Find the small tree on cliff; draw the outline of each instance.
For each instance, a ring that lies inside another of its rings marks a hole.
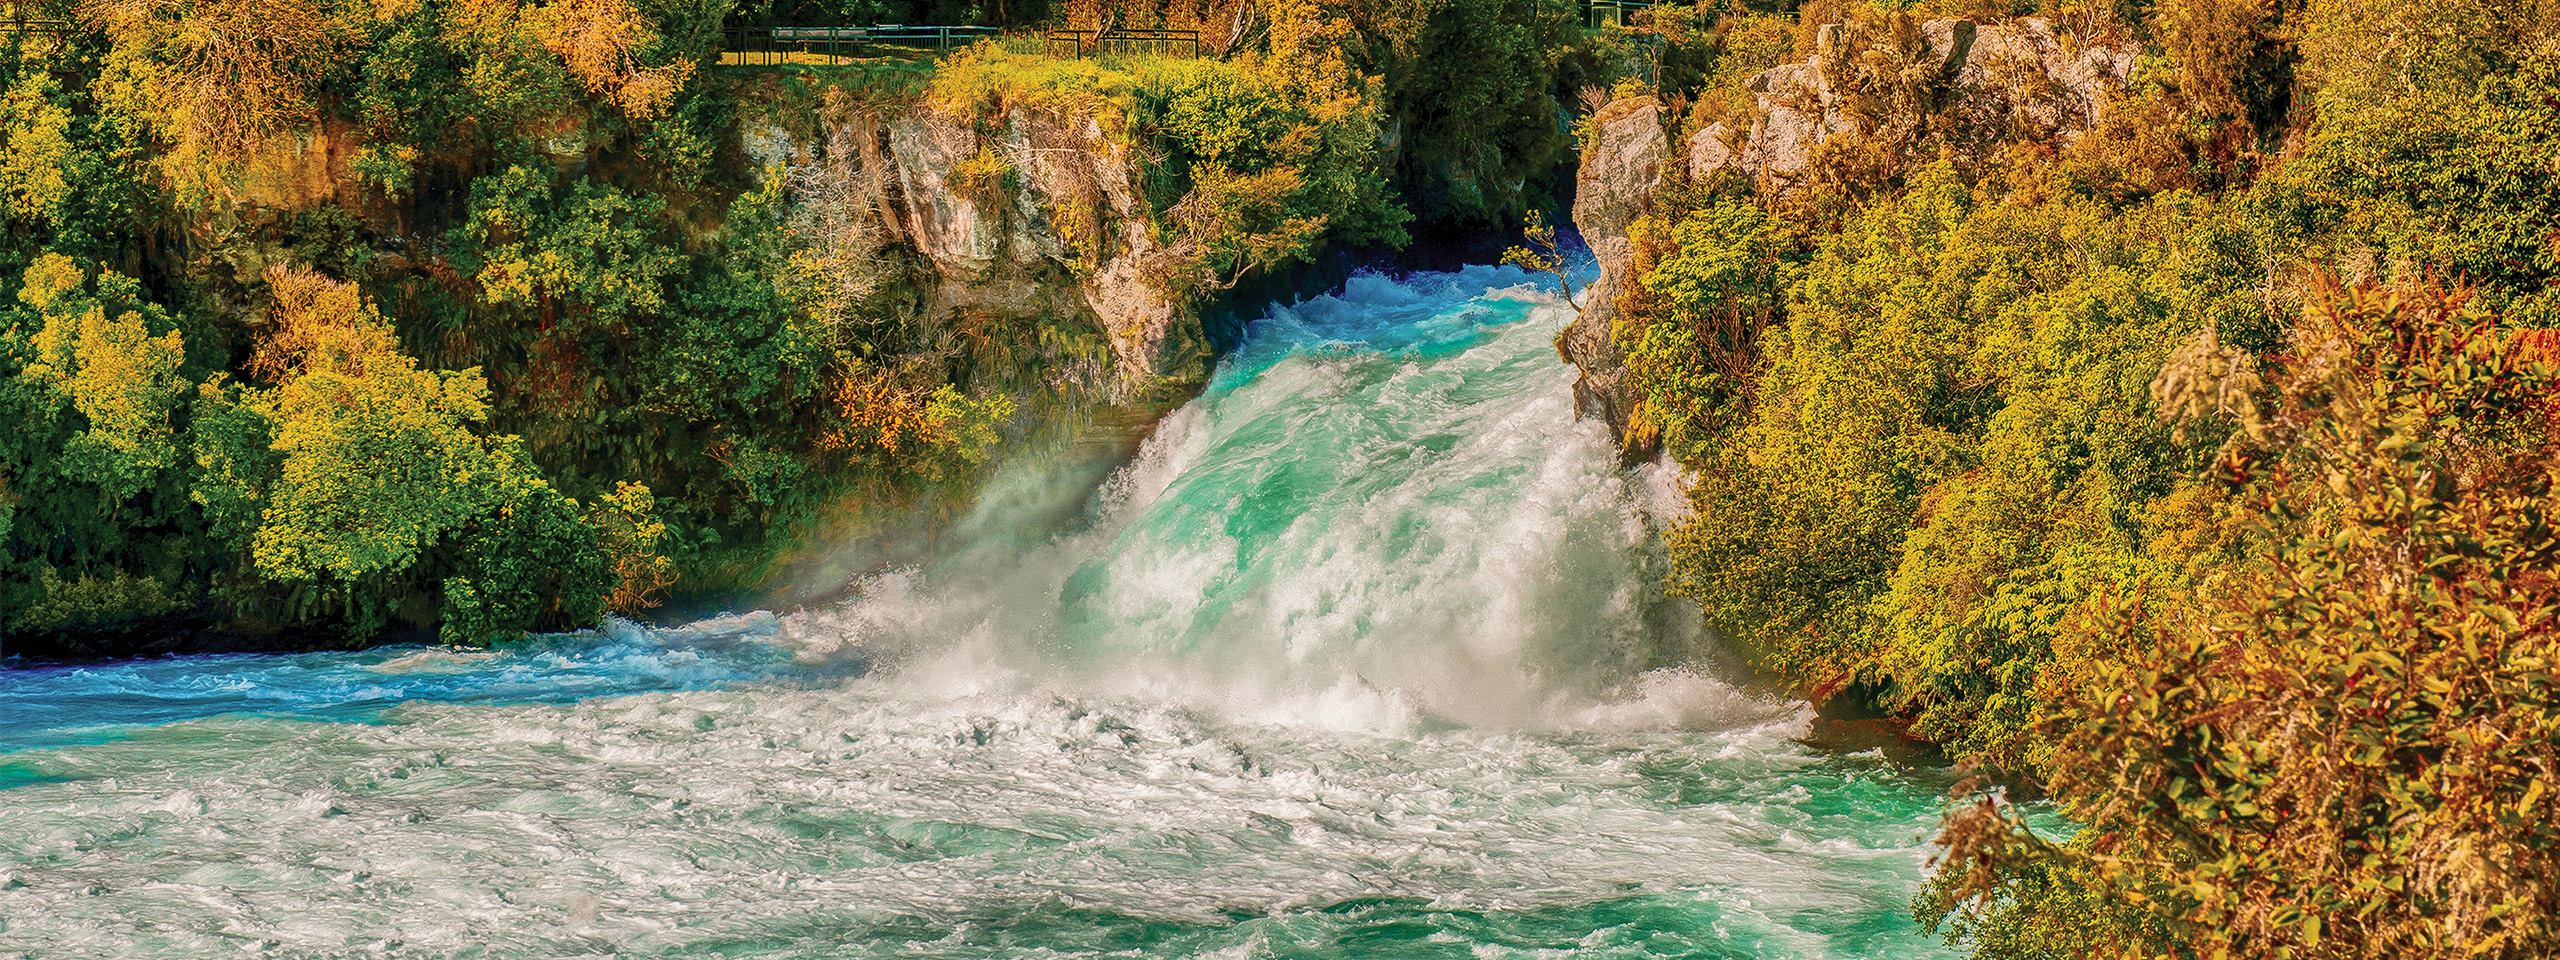
[[[1511,247],[1503,256],[1503,263],[1535,272],[1547,273],[1556,277],[1563,288],[1568,304],[1578,310],[1582,307],[1567,269],[1557,229],[1545,223],[1542,212],[1532,209],[1525,216],[1523,232],[1524,245]]]

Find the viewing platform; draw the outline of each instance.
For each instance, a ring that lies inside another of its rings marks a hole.
[[[730,27],[719,64],[723,66],[842,66],[885,57],[938,56],[1001,32],[997,28],[974,26],[926,26],[884,24],[856,26],[810,26]]]

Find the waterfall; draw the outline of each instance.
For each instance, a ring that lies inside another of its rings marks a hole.
[[[1097,495],[1087,528],[1047,541],[1002,535],[1007,504],[998,498],[962,526],[964,547],[925,568],[877,578],[849,605],[795,622],[792,636],[809,650],[851,648],[896,659],[888,669],[1105,694],[1151,695],[1276,720],[1322,716],[1352,728],[1402,732],[1433,723],[1515,730],[1629,722],[1617,694],[1649,690],[1662,723],[1685,726],[1765,720],[1774,711],[1697,672],[1637,678],[1704,653],[1694,618],[1658,596],[1645,487],[1619,472],[1603,433],[1573,419],[1569,372],[1549,345],[1568,308],[1514,270],[1479,269],[1412,279],[1355,278],[1343,293],[1275,310],[1199,398],[1177,411]]]
[[[1039,463],[1012,464],[931,560],[868,578],[828,608],[561,636],[488,651],[410,648],[281,657],[212,657],[0,672],[0,955],[195,956],[256,947],[291,955],[1014,956],[1542,956],[1921,957],[1945,954],[1906,918],[1943,784],[1931,773],[1801,746],[1808,711],[1736,688],[1686,609],[1660,596],[1652,531],[1675,483],[1620,470],[1599,427],[1571,419],[1570,374],[1551,347],[1567,309],[1518,270],[1477,268],[1397,280],[1357,277],[1343,293],[1275,310],[1064,529],[1026,521],[1056,496]]]

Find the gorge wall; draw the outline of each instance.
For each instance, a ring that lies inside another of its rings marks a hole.
[[[1622,442],[1626,439],[1634,400],[1625,382],[1622,355],[1613,332],[1618,300],[1632,281],[1633,255],[1627,229],[1648,208],[1670,161],[1660,106],[1650,97],[1617,100],[1602,108],[1592,121],[1593,139],[1585,145],[1577,172],[1573,220],[1598,267],[1597,279],[1584,291],[1580,312],[1559,343],[1561,352],[1581,369],[1574,388],[1577,417],[1602,419]],[[1630,457],[1642,458],[1650,452],[1630,449]]]
[[[813,116],[749,115],[740,125],[741,144],[764,174],[787,183],[795,206],[827,210],[827,230],[841,243],[870,245],[872,262],[903,261],[898,281],[910,291],[920,321],[941,324],[962,313],[1076,317],[1108,337],[1113,362],[1101,386],[1122,394],[1184,389],[1204,377],[1209,348],[1192,305],[1180,291],[1165,288],[1178,256],[1155,240],[1140,185],[1141,165],[1130,145],[1107,136],[1096,116],[1068,117],[1016,107],[996,117],[955,116],[919,104],[891,111],[820,110]],[[969,177],[988,158],[1001,160],[1001,175]]]
[[[2036,17],[1989,25],[1953,18],[1919,22],[1906,34],[1836,23],[1821,26],[1812,56],[1755,73],[1741,82],[1748,104],[1741,112],[1680,133],[1671,128],[1691,119],[1669,114],[1651,95],[1615,99],[1593,115],[1577,173],[1573,219],[1599,268],[1580,315],[1558,347],[1582,371],[1576,386],[1578,416],[1605,420],[1633,460],[1653,456],[1652,440],[1629,436],[1630,416],[1640,401],[1627,384],[1616,325],[1619,302],[1641,270],[1628,231],[1668,182],[1708,187],[1727,177],[1777,204],[1833,183],[1832,166],[1893,164],[1936,148],[1980,155],[2016,143],[2063,144],[2102,121],[2110,96],[2130,78],[2140,50],[2130,45],[2076,41]]]
[[[1140,187],[1141,161],[1128,144],[1105,133],[1099,120],[1016,108],[994,117],[954,114],[921,102],[836,106],[752,95],[730,138],[757,185],[775,190],[788,205],[786,214],[838,258],[827,263],[850,292],[895,294],[916,323],[943,325],[966,313],[1016,320],[1035,316],[1073,318],[1109,339],[1108,369],[1078,372],[1095,387],[1120,396],[1182,391],[1202,379],[1210,352],[1193,305],[1166,282],[1177,254],[1156,241]],[[267,147],[215,213],[195,222],[166,270],[220,281],[244,323],[258,310],[263,271],[271,265],[309,261],[337,237],[298,234],[290,225],[317,212],[353,215],[384,272],[413,266],[404,238],[427,241],[464,198],[433,190],[390,199],[350,174],[347,163],[363,143],[350,129],[323,129]],[[567,174],[612,161],[619,145],[582,115],[559,120],[533,139],[543,159]],[[719,239],[720,220],[696,214],[697,242]]]

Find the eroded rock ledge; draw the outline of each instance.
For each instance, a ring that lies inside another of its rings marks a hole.
[[[919,297],[912,307],[929,323],[972,311],[1007,318],[1039,316],[1088,318],[1111,342],[1114,370],[1094,372],[1122,395],[1146,393],[1163,384],[1197,381],[1210,348],[1182,299],[1160,288],[1172,254],[1153,237],[1139,184],[1140,160],[1092,117],[1069,118],[1014,107],[992,124],[921,107],[898,113],[831,113],[799,132],[773,120],[742,124],[744,147],[766,170],[791,178],[794,205],[821,204],[837,210],[838,231],[869,231],[882,256],[908,255]],[[967,168],[990,157],[1000,160],[1001,182],[973,182]]]
[[[1632,281],[1632,245],[1626,229],[1647,210],[1662,180],[1669,147],[1659,106],[1650,98],[1629,98],[1606,105],[1594,119],[1592,141],[1586,145],[1577,174],[1573,220],[1598,262],[1599,278],[1583,293],[1581,311],[1560,340],[1561,351],[1581,369],[1574,387],[1577,417],[1602,419],[1623,444],[1634,402],[1624,381],[1623,356],[1612,335],[1619,296]],[[1650,452],[1629,451],[1632,458]]]
[[[1822,27],[1813,57],[1767,70],[1745,82],[1754,99],[1748,118],[1711,124],[1688,135],[1683,154],[1690,175],[1700,177],[1729,168],[1752,178],[1764,192],[1787,190],[1812,164],[1818,147],[1864,120],[1880,125],[1931,128],[1905,132],[1930,133],[1969,145],[2034,140],[2066,141],[2099,122],[2111,96],[2129,78],[2139,53],[2135,47],[2076,43],[2039,18],[1983,26],[1962,18],[1925,21],[1910,37],[1866,37],[1839,23]]]
[[[1903,139],[1927,138],[1974,149],[2026,141],[2065,142],[2102,121],[2108,103],[2130,76],[2139,53],[2135,47],[2077,43],[2042,19],[1983,25],[1960,19],[1927,20],[1905,36],[1868,36],[1840,23],[1822,27],[1813,57],[1767,70],[1745,81],[1753,99],[1746,116],[1709,124],[1672,144],[1661,107],[1648,96],[1610,102],[1594,117],[1578,170],[1573,221],[1598,262],[1599,276],[1585,295],[1580,314],[1558,344],[1580,371],[1575,387],[1577,416],[1604,420],[1623,447],[1636,401],[1625,382],[1622,355],[1611,332],[1620,312],[1616,301],[1634,279],[1629,226],[1647,211],[1667,174],[1676,170],[1696,180],[1727,171],[1748,178],[1763,196],[1780,196],[1798,188],[1826,143],[1848,132],[1883,130]],[[1627,449],[1631,462],[1651,457],[1652,448]]]

